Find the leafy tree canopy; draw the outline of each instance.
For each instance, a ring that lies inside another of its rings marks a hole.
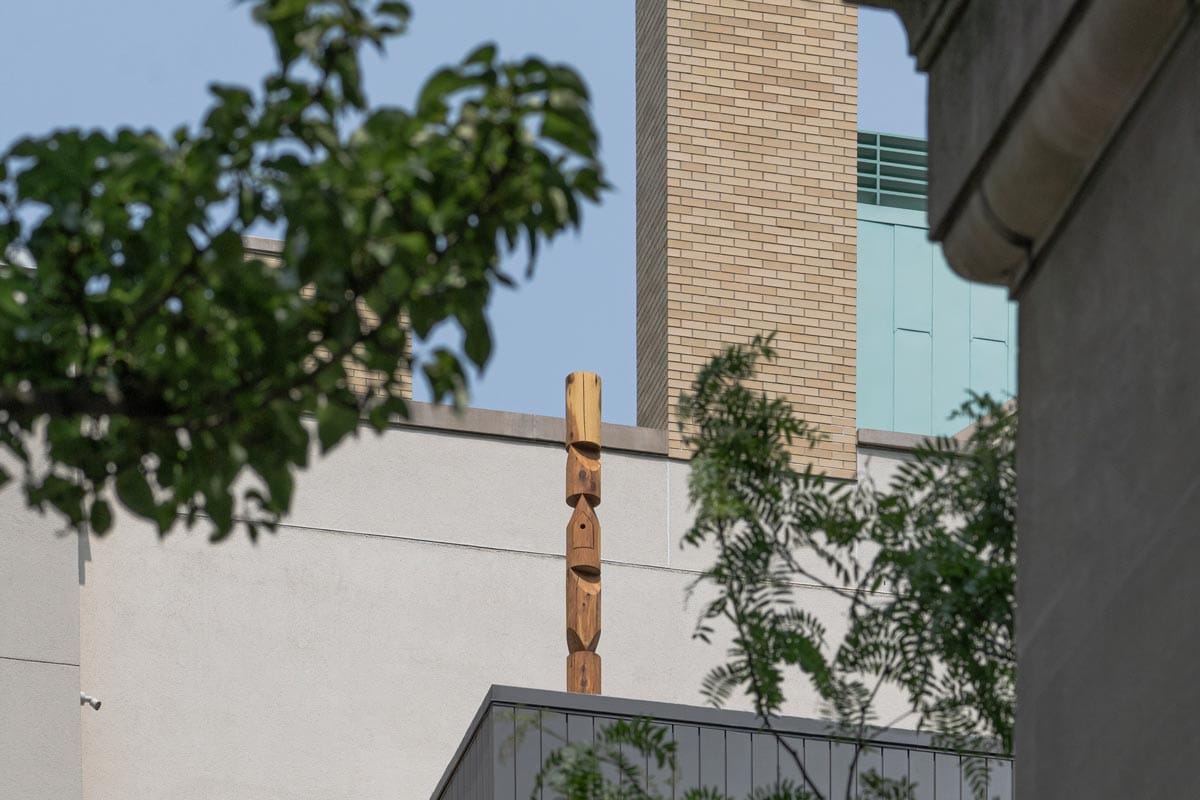
[[[711,590],[695,634],[706,642],[719,628],[732,633],[727,661],[710,671],[701,690],[718,707],[737,694],[746,695],[768,731],[785,706],[788,679],[806,679],[826,705],[832,732],[855,745],[855,762],[884,729],[900,724],[933,731],[940,744],[964,754],[1011,752],[1015,693],[1015,410],[975,395],[960,410],[971,424],[965,437],[932,439],[917,449],[886,486],[832,480],[810,469],[793,469],[805,443],[819,436],[783,399],[769,397],[752,387],[757,363],[773,356],[769,338],[716,355],[699,374],[682,404],[684,427],[692,447],[690,494],[697,516],[684,545],[707,547],[716,557],[698,581]],[[670,795],[670,787],[653,786],[634,750],[660,765],[673,766],[673,746],[649,720],[615,725],[593,744],[570,744],[546,762],[541,783],[566,798],[647,799]],[[868,771],[855,780],[856,764],[834,778],[835,792],[825,795],[788,739],[780,737],[780,757],[792,758],[803,780],[755,793],[755,800],[912,800],[920,787]],[[819,586],[841,598],[847,623],[845,635],[830,636],[824,620],[806,608],[797,588]],[[908,700],[908,713],[896,719],[879,719],[878,698],[888,686]],[[986,760],[964,758],[966,776],[979,799],[987,788]],[[708,787],[685,794],[689,800],[721,797]]]
[[[1015,605],[1016,413],[988,397],[972,395],[958,413],[970,423],[963,438],[936,437],[922,443],[886,486],[834,481],[810,469],[792,469],[793,444],[818,435],[782,400],[769,398],[746,386],[759,359],[774,357],[768,340],[758,339],[751,347],[733,347],[713,359],[701,372],[684,404],[685,418],[694,425],[691,497],[698,515],[685,544],[716,546],[717,559],[701,578],[718,590],[696,632],[705,639],[717,623],[731,624],[735,637],[730,661],[710,673],[703,690],[718,705],[740,690],[749,694],[762,716],[777,715],[784,701],[784,682],[789,672],[806,676],[837,718],[859,737],[874,724],[875,699],[886,685],[907,695],[916,724],[967,745],[991,736],[1011,752],[1015,688],[1014,609]],[[793,591],[800,584],[821,586],[843,598],[849,618],[848,633],[839,641],[828,636],[821,621],[803,607]]]
[[[407,410],[400,390],[412,333],[423,338],[440,322],[455,321],[464,333],[462,347],[435,349],[421,366],[436,398],[462,397],[466,384],[463,362],[484,366],[493,348],[486,304],[494,284],[512,282],[500,269],[502,254],[528,247],[531,267],[539,244],[580,223],[581,203],[597,200],[605,187],[586,88],[574,70],[535,59],[502,62],[491,44],[429,78],[412,109],[372,107],[364,96],[360,54],[403,32],[410,13],[405,3],[358,0],[251,0],[254,18],[270,32],[277,64],[258,89],[214,84],[212,106],[197,129],[92,131],[68,130],[20,141],[0,158],[0,445],[20,474],[28,504],[57,511],[74,527],[104,534],[113,524],[112,498],[166,533],[182,515],[189,527],[204,513],[216,538],[229,534],[238,515],[252,534],[275,526],[291,504],[294,472],[307,464],[313,439],[326,451],[355,431],[363,414],[377,430]],[[280,264],[246,258],[241,236],[265,223],[286,230]],[[376,375],[371,392],[353,392],[347,370]]]

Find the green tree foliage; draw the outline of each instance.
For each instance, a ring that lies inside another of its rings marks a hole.
[[[757,339],[752,345],[733,347],[713,359],[699,374],[681,409],[693,452],[690,492],[697,516],[684,544],[712,548],[716,559],[698,581],[712,591],[695,633],[706,641],[721,628],[732,632],[728,659],[710,672],[702,688],[707,699],[718,707],[736,694],[746,694],[768,729],[784,708],[787,679],[802,676],[825,702],[836,733],[855,744],[858,755],[885,729],[897,724],[933,731],[941,743],[964,753],[1011,751],[1015,688],[1013,627],[1015,595],[1015,412],[986,397],[973,396],[960,410],[970,426],[963,438],[933,438],[918,449],[887,486],[832,480],[811,470],[794,470],[794,457],[819,434],[796,415],[786,401],[757,392],[750,386],[758,360],[773,357],[769,339]],[[830,637],[822,620],[806,609],[796,590],[799,585],[820,586],[842,599],[849,626],[843,638]],[[877,800],[912,798],[915,787],[868,773],[861,781],[859,797]],[[909,713],[895,720],[878,720],[877,699],[886,686],[908,698]],[[822,797],[797,754],[788,752],[805,778],[801,786],[780,787],[768,796],[778,798]],[[978,797],[987,776],[983,759],[965,759]],[[854,764],[834,796],[853,797]],[[636,745],[653,754],[658,745],[635,735]],[[576,798],[604,796],[586,793],[565,795]]]
[[[252,0],[254,19],[269,31],[278,62],[259,88],[213,85],[213,104],[197,129],[180,128],[168,137],[149,130],[65,131],[21,141],[0,158],[0,444],[21,472],[29,505],[57,510],[73,526],[103,534],[112,526],[112,497],[166,533],[182,515],[190,527],[201,513],[211,520],[214,538],[229,534],[238,515],[251,533],[274,527],[291,504],[294,472],[308,463],[311,438],[325,451],[352,434],[364,414],[378,430],[406,412],[397,375],[408,366],[409,335],[424,337],[440,322],[455,322],[464,332],[462,347],[437,349],[420,365],[438,400],[465,392],[464,362],[486,365],[493,347],[486,305],[495,283],[512,283],[498,266],[504,253],[528,248],[531,269],[539,244],[580,223],[581,203],[597,200],[605,187],[585,85],[573,70],[537,60],[501,61],[490,44],[429,78],[412,109],[372,107],[364,96],[360,54],[402,32],[410,15],[405,3],[356,0]],[[245,258],[241,236],[264,223],[285,228],[281,266]],[[348,384],[347,368],[373,370],[383,378],[369,397],[356,395]]]

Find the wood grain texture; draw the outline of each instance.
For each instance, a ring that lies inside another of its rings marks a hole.
[[[568,659],[568,691],[578,693],[599,694],[601,683],[601,658],[597,653],[588,651],[579,651],[569,654]]]
[[[568,570],[566,590],[567,612],[567,641],[570,652],[587,651],[595,651],[601,635],[601,590],[599,575],[584,575],[575,570]]]
[[[567,562],[568,570],[583,574],[600,575],[601,530],[599,520],[589,504],[586,497],[580,496],[568,525],[567,538]]]
[[[566,445],[587,444],[599,449],[601,445],[600,431],[601,409],[601,382],[598,375],[588,372],[574,372],[566,377]]]
[[[566,530],[566,636],[568,648],[567,671],[567,691],[596,694],[601,692],[600,658],[596,651],[601,633],[601,526],[594,510],[601,500],[601,455],[600,446],[601,382],[596,374],[576,371],[566,377],[565,443],[567,451],[565,492],[566,502],[574,509]]]
[[[567,450],[566,477],[566,497],[567,505],[575,507],[580,496],[584,494],[593,507],[600,505],[601,499],[600,450],[587,445],[568,445]]]

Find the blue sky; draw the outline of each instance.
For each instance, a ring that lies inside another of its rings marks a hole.
[[[409,104],[422,81],[440,64],[460,58],[482,41],[496,41],[506,57],[533,53],[577,67],[589,82],[602,138],[602,156],[615,189],[599,208],[587,209],[582,233],[561,239],[540,259],[534,279],[515,290],[498,292],[492,307],[496,345],[487,373],[474,385],[473,406],[561,416],[563,376],[574,369],[594,370],[605,379],[604,420],[633,425],[635,416],[634,147],[634,1],[582,2],[578,0],[413,0],[414,18],[410,34],[394,43],[385,57],[367,64],[367,86],[373,103]],[[265,35],[251,24],[247,7],[216,0],[126,0],[116,4],[87,0],[40,0],[10,4],[5,10],[5,46],[0,49],[0,149],[19,137],[69,126],[112,128],[121,125],[167,129],[198,120],[207,104],[206,86],[213,81],[254,84],[271,65],[271,52]],[[860,128],[921,136],[925,135],[925,80],[915,73],[899,24],[889,13],[860,11]],[[417,380],[418,400],[425,389]]]

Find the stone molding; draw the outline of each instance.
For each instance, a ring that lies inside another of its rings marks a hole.
[[[971,281],[1009,286],[1015,295],[1042,251],[1052,240],[1087,181],[1177,41],[1196,16],[1196,4],[1187,0],[1093,0],[1080,2],[1050,46],[985,151],[969,173],[964,186],[953,187],[958,200],[934,230],[954,271]],[[860,4],[895,10],[905,25],[921,70],[930,71],[944,42],[960,34],[954,27],[970,4],[962,0],[860,0]],[[931,122],[930,139],[934,142],[953,136],[958,120],[938,119]],[[955,91],[955,85],[939,85],[935,79],[930,86],[930,94]],[[932,181],[937,181],[937,151],[931,151]]]
[[[909,36],[910,52],[917,60],[918,68],[926,72],[935,58],[959,14],[969,0],[858,0],[857,5],[895,11],[899,15]]]
[[[473,408],[457,412],[449,406],[414,401],[409,403],[409,418],[393,418],[393,424],[398,426],[547,443],[564,447],[565,422],[564,418]],[[603,423],[601,427],[602,451],[619,451],[667,456],[667,431],[660,429]]]

